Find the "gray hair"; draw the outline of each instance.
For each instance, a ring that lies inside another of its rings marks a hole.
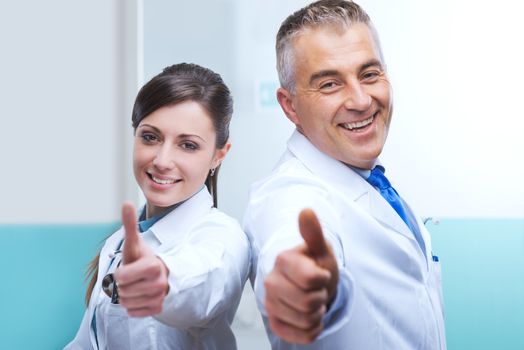
[[[324,26],[337,26],[341,28],[348,28],[355,23],[365,23],[370,29],[373,37],[378,48],[381,62],[384,63],[383,56],[379,40],[378,35],[367,13],[358,5],[352,1],[340,0],[320,0],[310,4],[287,17],[280,27],[276,39],[277,69],[281,86],[293,94],[295,90],[294,63],[293,40],[307,29]]]

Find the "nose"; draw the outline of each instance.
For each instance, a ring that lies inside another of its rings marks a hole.
[[[372,97],[367,91],[365,87],[358,81],[348,84],[347,95],[344,105],[346,109],[361,112],[366,111],[370,108],[372,101]]]
[[[175,164],[174,159],[174,157],[170,149],[165,144],[164,146],[159,148],[157,152],[153,161],[153,164],[157,169],[162,170],[169,170],[173,168]]]

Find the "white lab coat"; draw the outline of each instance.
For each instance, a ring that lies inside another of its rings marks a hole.
[[[373,187],[351,168],[321,152],[296,130],[288,142],[288,149],[271,175],[252,186],[250,197],[244,220],[244,229],[252,238],[255,265],[252,279],[258,304],[265,316],[263,279],[272,270],[276,256],[281,252],[303,242],[299,234],[297,220],[300,209],[311,207],[318,215],[325,235],[332,245],[340,267],[341,275],[338,292],[346,298],[341,309],[334,313],[332,320],[314,344],[303,346],[289,344],[274,336],[266,326],[273,349],[319,349],[370,350],[381,349],[402,350],[407,349],[446,350],[439,262],[433,261],[430,236],[420,219],[415,219],[425,244],[427,256],[424,255],[413,234],[394,210]]]
[[[91,300],[75,338],[65,349],[97,349],[95,337],[91,324],[96,306],[96,320],[99,349],[141,349],[145,350],[190,349],[236,349],[235,339],[230,326],[239,303],[243,287],[249,273],[250,263],[249,241],[236,221],[212,207],[212,200],[208,190],[204,188],[152,226],[141,235],[157,255],[162,259],[169,269],[169,292],[164,301],[162,312],[154,317],[136,318],[128,317],[125,309],[120,304],[111,304],[109,299],[101,289],[101,281],[107,272],[111,259],[109,254],[116,250],[123,236],[122,228],[107,239],[100,253],[98,280],[91,296]]]

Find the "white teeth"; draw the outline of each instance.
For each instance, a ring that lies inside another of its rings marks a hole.
[[[374,118],[374,115],[371,116],[371,117],[365,120],[358,122],[349,123],[341,124],[347,129],[352,130],[357,128],[361,128],[370,124],[371,124]]]
[[[151,177],[153,180],[155,182],[159,184],[171,184],[175,182],[175,179],[165,179],[167,180],[156,178],[155,176],[151,175]]]

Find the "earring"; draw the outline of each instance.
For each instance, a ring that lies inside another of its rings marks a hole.
[[[215,173],[216,168],[212,168],[211,170],[210,168],[210,176],[213,177]]]

